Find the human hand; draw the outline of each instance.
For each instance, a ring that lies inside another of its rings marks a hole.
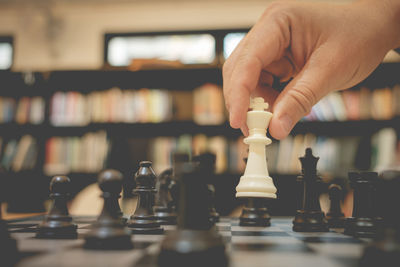
[[[313,105],[329,92],[352,87],[367,77],[379,64],[389,50],[400,46],[400,0],[365,0],[347,4],[288,2],[276,2],[272,3],[223,65],[224,94],[226,106],[229,112],[230,125],[234,128],[241,128],[242,132],[247,136],[246,116],[250,96],[262,96],[270,105],[274,114],[269,125],[270,134],[277,139],[285,138],[294,126],[301,118],[309,113]],[[282,82],[291,80],[281,93],[271,87],[275,76]]]

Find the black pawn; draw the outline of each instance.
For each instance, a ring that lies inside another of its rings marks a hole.
[[[136,188],[132,192],[138,195],[138,200],[136,209],[134,213],[130,218],[128,222],[128,226],[134,234],[159,234],[163,233],[163,229],[161,228],[154,215],[153,208],[154,195],[156,192],[155,184],[156,180],[156,176],[151,166],[153,164],[149,161],[141,161],[139,169],[135,175]]]
[[[342,228],[344,227],[345,219],[344,215],[341,209],[341,204],[340,206],[342,195],[342,187],[339,185],[335,184],[331,184],[328,189],[330,201],[330,208],[326,216],[327,221],[330,228]]]
[[[69,214],[67,206],[67,202],[70,197],[70,179],[66,176],[56,176],[51,179],[50,185],[50,198],[53,199],[53,202],[49,212],[45,217],[43,222],[37,226],[37,231],[36,238],[61,239],[72,239],[77,238],[77,226],[72,223],[72,218]]]
[[[239,225],[242,226],[254,226],[267,227],[271,225],[270,221],[271,217],[266,206],[265,199],[261,198],[247,198],[246,201],[245,207],[244,207],[240,216],[240,220]]]
[[[293,221],[293,231],[300,232],[325,232],[329,230],[328,225],[323,212],[322,213],[319,200],[320,190],[321,178],[317,176],[316,166],[319,158],[313,156],[311,148],[307,148],[304,157],[300,157],[302,168],[302,175],[298,176],[298,181],[302,183],[303,187],[303,197],[301,209],[296,211],[295,217]]]
[[[85,242],[84,247],[88,249],[107,250],[129,249],[133,247],[131,240],[130,230],[125,229],[123,219],[122,221],[121,210],[118,201],[122,188],[122,175],[119,171],[113,170],[107,170],[100,173],[98,180],[98,184],[102,192],[102,197],[104,200],[104,204],[101,213],[96,222],[92,225],[92,229],[85,237]]]
[[[199,164],[199,169],[201,173],[202,177],[207,184],[208,198],[207,202],[209,206],[209,219],[211,224],[213,225],[217,222],[219,222],[220,214],[216,211],[215,204],[215,188],[213,184],[215,177],[216,154],[211,153],[204,153],[193,157],[192,161]]]
[[[400,171],[389,170],[383,172],[379,175],[382,182],[379,192],[379,196],[380,200],[379,205],[380,211],[383,218],[383,226],[378,233],[376,239],[371,243],[367,245],[359,262],[359,267],[365,267],[382,266],[393,267],[398,266],[400,259],[400,212],[393,206],[400,202]]]
[[[156,195],[154,208],[154,212],[157,222],[163,225],[176,225],[177,214],[176,213],[169,204],[171,200],[169,188],[172,182],[173,169],[167,169],[160,174],[157,181],[156,187],[157,191]]]
[[[14,266],[18,258],[18,253],[17,244],[16,240],[11,237],[8,231],[7,222],[2,219],[1,206],[1,201],[0,204],[0,243],[1,253],[0,251],[1,259],[1,264],[7,267],[10,266]]]
[[[228,265],[227,258],[225,252],[225,246],[221,237],[214,228],[210,228],[209,219],[209,208],[207,204],[207,187],[198,169],[194,163],[185,163],[182,167],[179,178],[180,192],[178,207],[178,229],[168,233],[162,242],[158,262],[159,266],[193,266],[197,267],[204,266],[214,266],[223,267]]]
[[[345,228],[345,234],[357,237],[374,237],[376,234],[381,223],[381,218],[376,215],[376,190],[378,182],[378,174],[375,172],[349,172],[350,184],[354,190],[353,195],[353,208],[352,217],[346,219]]]

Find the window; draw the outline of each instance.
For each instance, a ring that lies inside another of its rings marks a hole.
[[[223,54],[225,59],[227,59],[239,43],[244,37],[247,34],[244,32],[237,32],[235,33],[229,33],[224,37],[223,44]]]
[[[0,70],[7,70],[11,68],[13,61],[13,42],[12,37],[1,37],[0,35]]]
[[[135,59],[156,59],[172,61],[178,61],[183,64],[212,64],[216,58],[215,39],[211,34],[204,33],[200,34],[164,34],[149,36],[119,36],[111,37],[107,43],[106,60],[112,66],[128,66]]]

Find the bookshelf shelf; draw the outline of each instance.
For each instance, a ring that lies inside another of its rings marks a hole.
[[[347,121],[316,121],[300,122],[296,125],[292,131],[292,134],[299,134],[312,133],[317,135],[330,136],[369,136],[381,129],[388,127],[394,128],[400,135],[400,117],[396,117],[390,120],[369,120]]]
[[[141,71],[118,70],[91,70],[69,71],[53,71],[48,78],[48,85],[50,90],[65,91],[69,91],[74,90],[86,93],[96,90],[106,90],[114,87],[118,87],[122,89],[158,88],[178,90],[190,90],[202,85],[206,82],[222,85],[222,72],[220,68],[214,67],[200,67],[198,68],[172,69],[140,70]]]
[[[242,135],[240,130],[231,128],[228,122],[217,125],[200,125],[188,120],[189,121],[173,121],[157,123],[93,123],[83,126],[38,126],[36,125],[14,126],[14,129],[20,127],[23,131],[27,130],[44,132],[46,128],[45,136],[80,136],[90,131],[106,130],[110,137],[116,137],[120,136],[127,137],[146,137],[169,136],[177,136],[185,134],[195,135],[196,134],[203,134],[210,136],[222,135],[228,138],[236,138]],[[388,127],[395,128],[400,134],[400,116],[389,120],[369,120],[347,121],[303,121],[298,123],[291,132],[292,135],[311,133],[318,135],[331,136],[367,136],[372,134],[383,128]],[[6,125],[0,125],[0,130],[5,126]]]

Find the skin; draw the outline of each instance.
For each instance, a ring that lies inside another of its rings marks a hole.
[[[380,64],[387,52],[400,46],[400,0],[363,0],[345,4],[325,3],[286,2],[277,1],[268,6],[263,14],[227,60],[223,67],[223,87],[226,106],[229,112],[230,127],[240,128],[247,137],[246,115],[249,105],[250,96],[262,96],[270,105],[274,114],[269,125],[269,131],[272,137],[279,139],[285,138],[297,122],[311,111],[312,106],[330,92],[350,88],[364,79]],[[282,82],[291,80],[281,93],[271,88],[275,76]]]

